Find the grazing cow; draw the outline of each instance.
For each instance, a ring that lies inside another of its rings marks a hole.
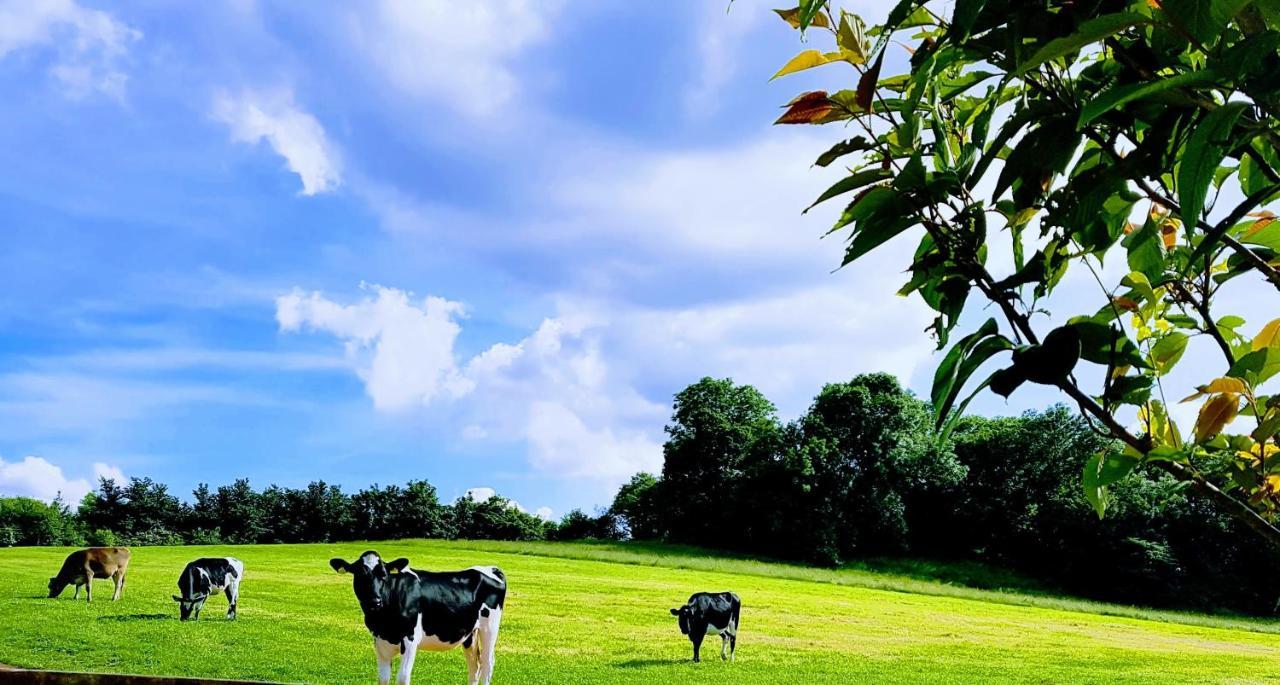
[[[125,581],[125,577],[130,557],[130,549],[118,547],[80,549],[67,556],[58,574],[48,581],[49,598],[57,598],[68,584],[75,584],[73,599],[78,598],[80,587],[84,585],[86,592],[86,602],[92,602],[92,580],[110,578],[114,584],[113,601],[120,600]]]
[[[400,558],[386,564],[375,551],[367,551],[352,563],[336,558],[330,560],[331,567],[338,572],[352,574],[354,591],[364,615],[365,625],[373,635],[380,685],[389,685],[393,657],[398,651],[402,657],[396,681],[403,685],[409,683],[417,650],[446,651],[461,645],[466,655],[469,685],[490,684],[494,667],[495,648],[507,587],[504,574],[497,567],[486,566],[451,572],[430,572],[408,569],[408,559]]]
[[[225,591],[229,604],[227,619],[235,619],[238,601],[239,585],[243,578],[243,564],[240,560],[230,557],[222,558],[201,558],[188,563],[178,580],[178,586],[182,595],[173,595],[173,599],[179,603],[181,620],[185,621],[191,618],[198,618],[205,602],[210,595]]]
[[[700,662],[699,650],[705,636],[718,634],[722,640],[721,658],[733,661],[736,650],[736,636],[738,629],[741,605],[740,598],[734,592],[708,593],[699,592],[692,595],[685,606],[671,609],[670,613],[678,618],[681,632],[689,637],[693,645],[693,662]]]

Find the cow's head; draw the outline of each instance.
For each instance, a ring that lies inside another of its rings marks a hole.
[[[681,607],[671,609],[670,613],[678,618],[679,626],[682,634],[689,635],[689,627],[692,614],[692,608],[687,605]]]
[[[375,551],[367,551],[354,562],[349,563],[339,558],[330,559],[330,566],[339,573],[350,573],[353,577],[353,588],[362,609],[367,613],[381,610],[384,602],[385,586],[392,572],[398,573],[408,567],[409,561],[404,557],[385,564]]]
[[[188,569],[179,579],[178,586],[183,595],[173,595],[172,599],[179,603],[180,613],[180,620],[185,621],[198,616],[205,602],[209,596],[211,583],[206,570],[197,567]]]
[[[68,582],[56,576],[50,578],[48,584],[49,598],[56,598],[61,593],[68,583]]]
[[[197,616],[202,608],[209,595],[207,594],[201,594],[190,598],[173,595],[172,598],[179,603],[180,611],[180,620],[185,621],[190,619],[193,615]]]

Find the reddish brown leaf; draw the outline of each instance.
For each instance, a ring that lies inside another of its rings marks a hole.
[[[870,113],[884,57],[883,49],[871,68],[863,74],[858,83],[856,102],[859,108],[865,112]]]
[[[1138,303],[1130,298],[1123,296],[1117,296],[1112,299],[1119,309],[1132,312],[1138,311],[1139,307]]]
[[[787,111],[773,123],[778,124],[811,124],[818,123],[834,109],[825,91],[813,91],[802,94],[787,104]]]

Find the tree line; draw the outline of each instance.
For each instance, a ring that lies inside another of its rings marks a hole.
[[[1094,432],[1082,417],[1062,406],[1005,418],[963,417],[945,439],[935,431],[931,408],[886,374],[870,374],[824,387],[804,415],[786,424],[779,420],[775,407],[755,387],[705,377],[676,395],[661,475],[639,474],[621,488],[608,512],[634,537],[678,542],[827,565],[875,557],[973,560],[1019,571],[1052,589],[1102,600],[1186,608],[1270,613],[1278,599],[1272,576],[1280,558],[1235,519],[1202,498],[1188,495],[1186,485],[1170,475],[1145,479],[1135,474],[1113,484],[1107,518],[1100,520],[1079,489],[1080,474],[1093,454],[1110,449],[1112,439]]]
[[[1107,519],[1099,520],[1077,484],[1089,457],[1110,447],[1110,438],[1095,433],[1081,417],[1061,406],[1004,418],[965,417],[943,438],[934,428],[931,407],[886,374],[869,374],[825,386],[802,417],[783,423],[774,405],[754,387],[706,377],[676,394],[661,474],[638,473],[620,488],[610,505],[589,513],[575,509],[553,523],[530,515],[500,496],[481,502],[466,496],[445,504],[426,480],[349,492],[320,480],[300,489],[272,486],[256,491],[246,479],[215,488],[201,484],[186,503],[149,478],[132,478],[127,484],[105,480],[76,507],[21,498],[0,498],[0,545],[287,543],[406,538],[536,540],[658,540],[827,566],[871,558],[973,560],[1017,571],[1052,589],[1106,601],[1267,614],[1277,603],[1271,573],[1280,559],[1233,518],[1187,492],[1175,478],[1126,478],[1113,485]]]
[[[420,479],[403,485],[372,486],[347,494],[339,486],[316,480],[303,488],[272,486],[256,491],[245,478],[214,489],[205,484],[197,486],[189,503],[179,499],[163,484],[146,477],[134,478],[125,484],[102,478],[96,491],[86,495],[75,510],[59,500],[49,503],[22,497],[0,498],[0,545],[148,545],[297,543],[406,538],[536,540],[556,537],[556,524],[531,515],[499,495],[483,501],[465,495],[450,503],[442,503],[434,486]]]

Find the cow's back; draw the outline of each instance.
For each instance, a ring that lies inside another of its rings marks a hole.
[[[117,570],[126,569],[131,556],[129,549],[121,547],[112,547],[108,548],[91,548],[84,550],[89,567],[95,575],[108,576],[113,575]]]

